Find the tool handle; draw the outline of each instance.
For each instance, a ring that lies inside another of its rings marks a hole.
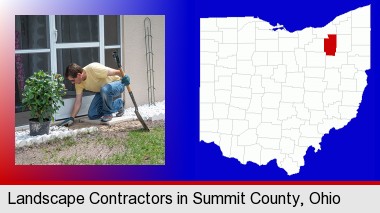
[[[123,70],[122,69],[120,59],[117,51],[114,51],[113,53],[113,57],[116,62],[119,69],[122,75],[123,78],[125,74]]]
[[[129,93],[133,92],[132,91],[132,90],[129,84],[128,86],[126,86]]]
[[[133,94],[128,85],[127,87],[128,91],[134,105],[135,109],[135,111],[138,111],[138,106],[137,105]]]
[[[116,51],[113,52],[113,57],[115,60],[120,71],[123,77],[125,74],[121,66],[120,57],[119,59],[118,52]],[[130,86],[128,84],[127,89],[129,93],[133,103],[136,109],[138,109],[134,96],[132,92],[132,90]]]
[[[118,52],[116,51],[113,52],[113,57],[115,60],[117,64],[118,68],[121,68],[121,64],[120,59],[118,55]]]
[[[125,75],[124,70],[123,72],[122,68],[119,68],[120,71],[122,75],[123,78]]]

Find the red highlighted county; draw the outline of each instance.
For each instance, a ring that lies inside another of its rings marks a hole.
[[[337,35],[335,34],[328,34],[328,38],[325,38],[324,41],[324,52],[327,54],[325,55],[335,56],[336,49],[337,45],[336,39]]]

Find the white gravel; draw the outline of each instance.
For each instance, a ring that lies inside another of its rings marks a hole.
[[[138,106],[138,110],[144,120],[152,119],[155,120],[164,120],[165,118],[165,101],[161,101],[163,102],[156,102],[155,105],[153,105],[149,106],[148,104],[144,105]],[[132,120],[137,120],[136,114],[134,113],[135,109],[134,107],[130,107],[130,108],[125,109],[125,114],[122,116],[128,119],[129,118],[134,119]]]
[[[98,128],[96,127],[91,127],[72,130],[71,130],[66,127],[51,126],[49,135],[43,134],[45,135],[31,136],[29,134],[29,130],[20,131],[16,131],[15,134],[15,142],[16,147],[28,146],[29,145],[42,143],[57,138],[61,139],[67,137],[71,136],[75,136],[79,133],[88,133],[93,132],[98,130]]]
[[[99,129],[96,127],[91,127],[72,130],[65,127],[51,126],[49,135],[29,136],[29,130],[17,131],[15,133],[15,143],[16,147],[29,146],[29,145],[43,143],[53,139],[57,138],[61,139],[65,137],[75,136],[79,133],[88,133],[93,132]],[[138,109],[140,113],[144,120],[152,119],[153,120],[165,120],[165,101],[161,101],[163,102],[158,102],[154,105],[149,106],[148,104],[139,106]],[[133,107],[126,109],[123,117],[132,119],[137,120],[134,110],[136,109]]]

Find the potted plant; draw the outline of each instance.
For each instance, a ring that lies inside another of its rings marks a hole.
[[[29,119],[30,135],[32,136],[45,134],[49,134],[50,121],[54,121],[53,115],[59,110],[60,106],[64,104],[63,99],[63,95],[65,95],[65,87],[63,83],[63,78],[60,74],[52,75],[48,74],[41,70],[36,72],[30,77],[26,81],[23,93],[23,97],[22,102],[23,106],[31,111],[31,119]]]

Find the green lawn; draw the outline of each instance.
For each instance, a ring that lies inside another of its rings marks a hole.
[[[146,165],[165,165],[165,130],[163,126],[159,126],[148,132],[141,130],[135,130],[127,132],[117,132],[113,134],[92,133],[89,135],[81,135],[74,138],[72,137],[57,141],[53,141],[54,147],[50,146],[44,147],[45,163],[53,163],[69,165]]]
[[[115,155],[105,160],[104,164],[131,164],[135,165],[152,164],[165,164],[165,146],[164,142],[165,140],[164,127],[159,127],[148,132],[141,130],[136,130],[129,133],[128,138],[124,145],[126,149],[124,153]]]

